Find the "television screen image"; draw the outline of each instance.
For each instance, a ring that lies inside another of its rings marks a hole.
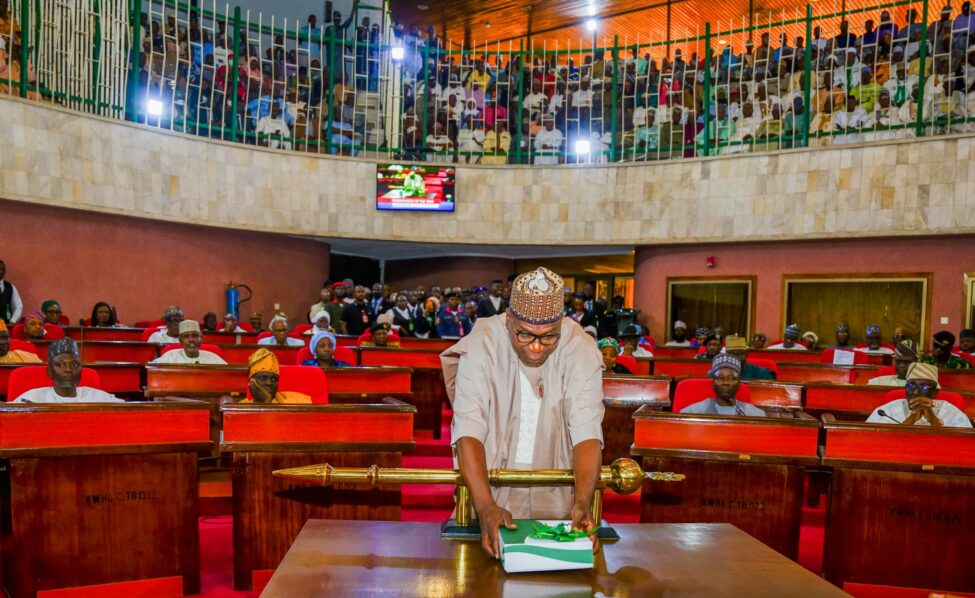
[[[377,192],[376,207],[380,210],[408,210],[446,212],[453,212],[455,204],[455,171],[454,167],[399,164],[379,164],[377,168]]]

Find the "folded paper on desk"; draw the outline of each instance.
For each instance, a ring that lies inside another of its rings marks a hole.
[[[571,530],[571,522],[563,521],[541,521],[520,519],[514,521],[518,529],[512,530],[501,527],[500,532],[502,551],[501,559],[503,567],[508,573],[584,569],[593,567],[593,544],[590,536],[569,537],[571,534],[562,534],[561,538],[547,530],[557,529],[560,524],[565,531]]]

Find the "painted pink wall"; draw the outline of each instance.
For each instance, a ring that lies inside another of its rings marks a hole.
[[[666,337],[667,277],[718,277],[748,275],[757,277],[756,311],[753,315],[755,330],[766,332],[770,338],[778,338],[783,327],[783,277],[794,274],[833,274],[850,275],[884,273],[933,273],[929,313],[929,330],[950,329],[956,332],[964,326],[964,273],[975,270],[975,257],[968,249],[975,239],[972,235],[928,238],[904,238],[725,244],[637,248],[635,256],[635,288],[636,304],[641,310],[642,321],[658,339]],[[715,256],[716,268],[706,268],[707,256]],[[942,316],[950,318],[947,326],[939,323]]]
[[[446,257],[409,260],[387,261],[385,267],[385,280],[394,288],[409,288],[422,285],[428,288],[432,286],[458,286],[466,288],[481,285],[488,285],[492,279],[505,279],[514,272],[514,261],[510,259],[481,257]]]
[[[18,287],[27,313],[40,308],[40,302],[53,297],[61,302],[63,311],[76,323],[81,317],[89,317],[93,305],[102,299],[115,306],[123,323],[160,318],[165,307],[175,302],[183,307],[187,317],[201,319],[206,311],[215,311],[220,317],[225,310],[224,292],[229,281],[246,283],[254,291],[254,299],[241,308],[246,314],[261,311],[265,327],[273,312],[273,304],[278,302],[294,323],[303,323],[306,310],[316,299],[329,270],[329,246],[325,243],[272,234],[169,223],[0,200],[0,256],[7,264],[7,278]]]

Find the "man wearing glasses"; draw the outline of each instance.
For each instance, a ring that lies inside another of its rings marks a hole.
[[[498,528],[502,525],[512,528],[512,519],[571,519],[574,529],[589,531],[596,525],[589,512],[601,464],[603,406],[602,401],[602,359],[595,342],[573,319],[563,317],[563,278],[543,267],[518,276],[513,284],[508,308],[499,315],[478,319],[471,333],[440,355],[448,394],[453,407],[452,435],[455,460],[469,489],[481,530],[482,548],[495,558],[500,555]],[[487,469],[574,469],[575,488],[493,488],[488,484]]]
[[[973,428],[971,420],[960,410],[948,401],[936,400],[939,392],[938,371],[935,366],[923,363],[912,363],[908,369],[905,387],[905,398],[897,399],[879,407],[869,416],[865,423],[913,425],[929,425],[935,427],[950,427]]]

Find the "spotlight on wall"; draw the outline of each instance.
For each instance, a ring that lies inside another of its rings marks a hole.
[[[575,141],[574,148],[576,154],[581,156],[582,155],[588,155],[591,150],[590,141],[586,139],[580,139]]]
[[[161,116],[163,113],[163,104],[160,100],[150,99],[147,103],[146,109],[148,114],[152,116]]]
[[[595,32],[597,28],[597,24],[596,20],[592,19],[590,19],[586,21],[586,27],[588,31]]]
[[[395,46],[391,48],[391,56],[393,60],[400,61],[405,58],[405,49],[400,46]]]

